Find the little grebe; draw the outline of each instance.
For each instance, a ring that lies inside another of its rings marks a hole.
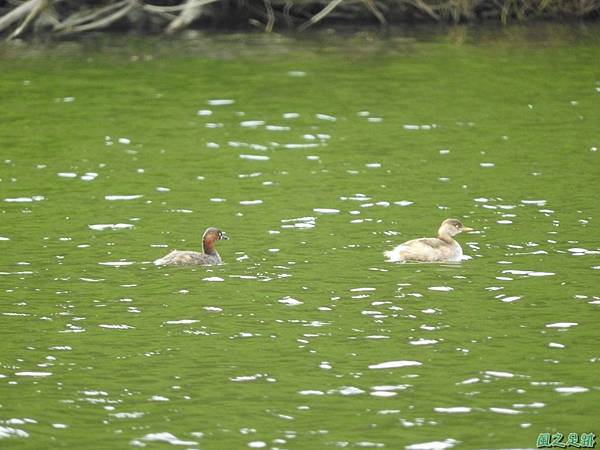
[[[221,264],[222,260],[219,254],[214,247],[216,240],[229,239],[225,233],[218,229],[213,227],[209,227],[205,231],[202,238],[203,246],[203,252],[173,250],[165,256],[154,261],[154,265],[206,265]]]
[[[463,231],[473,231],[472,228],[464,227],[460,221],[456,219],[446,219],[438,230],[438,238],[423,238],[406,241],[389,251],[385,251],[384,255],[388,258],[388,262],[418,261],[423,262],[459,262],[463,257],[462,247],[452,238]]]

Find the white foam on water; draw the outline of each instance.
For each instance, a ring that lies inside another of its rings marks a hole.
[[[589,390],[588,388],[579,386],[574,386],[572,387],[559,387],[555,388],[555,391],[561,393],[569,394],[578,393],[588,392]]]
[[[404,447],[407,450],[445,450],[454,447],[459,441],[449,438],[443,441],[434,441],[409,445]]]
[[[218,307],[211,306],[207,306],[202,308],[205,310],[211,312],[222,312],[223,310],[222,308]]]
[[[284,113],[282,116],[283,118],[288,119],[295,119],[300,117],[300,114],[292,112],[290,113]]]
[[[410,341],[408,342],[412,345],[430,345],[438,343],[440,341],[433,339],[425,339],[421,338],[417,340]]]
[[[522,298],[521,296],[512,296],[510,297],[505,297],[500,300],[503,302],[513,302]]]
[[[549,328],[567,328],[575,326],[579,325],[577,324],[579,323],[569,322],[560,322],[556,323],[546,324],[546,327]]]
[[[302,304],[303,304],[303,302],[299,300],[293,298],[289,296],[286,296],[281,299],[277,301],[280,303],[285,304],[289,306],[296,306]]]
[[[454,288],[447,286],[431,286],[433,287],[428,287],[428,290],[435,291],[441,291],[446,292],[453,291],[454,289]]]
[[[548,345],[548,347],[553,348],[564,348],[567,347],[563,344],[552,342],[551,341]]]
[[[116,267],[127,266],[135,264],[133,262],[125,261],[115,261],[113,262],[100,262],[98,263],[99,265]]]
[[[261,374],[256,374],[254,375],[243,375],[230,378],[231,381],[235,382],[239,382],[254,381],[258,379],[263,377],[263,375]]]
[[[414,202],[405,200],[401,200],[403,201],[399,201],[393,202],[395,205],[402,206],[402,207],[409,206],[414,204]]]
[[[368,365],[369,369],[384,369],[397,368],[415,366],[421,366],[422,364],[421,362],[410,360],[398,360],[394,361],[389,361],[371,365]]]
[[[341,211],[337,209],[327,208],[314,208],[313,211],[318,213],[325,214],[337,214]]]
[[[98,175],[97,173],[93,172],[87,172],[79,178],[82,180],[85,181],[93,181]]]
[[[56,174],[60,177],[67,178],[75,178],[77,177],[77,173],[71,172],[60,172]]]
[[[240,122],[240,126],[250,128],[255,128],[259,126],[265,125],[265,122],[261,120],[248,120]]]
[[[118,223],[116,224],[96,224],[88,225],[89,228],[93,230],[100,231],[108,229],[114,230],[123,229],[129,229],[134,228],[134,224]]]
[[[0,426],[0,439],[6,438],[17,437],[25,438],[30,437],[28,433],[22,430],[10,427],[5,427],[1,425]]]
[[[53,372],[24,371],[22,372],[16,372],[15,375],[17,376],[38,377],[44,377],[51,376]]]
[[[248,443],[247,446],[251,448],[264,448],[268,445],[263,441],[252,441]]]
[[[507,408],[491,407],[488,409],[492,412],[502,414],[515,415],[523,413],[523,411]]]
[[[547,201],[545,200],[521,200],[521,203],[525,205],[532,205],[541,206],[545,206],[545,205]]]
[[[167,324],[171,324],[175,325],[182,324],[191,324],[199,322],[199,320],[189,319],[184,319],[180,320],[176,320],[166,321],[163,323]]]
[[[513,407],[518,408],[542,408],[546,406],[545,403],[539,402],[533,402],[529,404],[527,404],[517,403],[512,405]]]
[[[246,206],[259,205],[263,203],[263,200],[247,200],[243,201],[240,201],[239,204],[242,205]]]
[[[468,407],[459,406],[457,407],[435,407],[434,410],[435,412],[442,413],[454,414],[459,413],[468,413],[472,411],[472,408]]]
[[[240,154],[239,157],[241,159],[253,160],[258,161],[265,161],[270,159],[270,157],[262,155],[241,154]]]
[[[371,397],[372,396],[381,397],[392,397],[397,395],[397,393],[396,392],[388,391],[374,391],[370,392]]]
[[[215,277],[211,277],[203,278],[203,281],[214,282],[223,282],[224,280],[224,279],[220,277],[214,276]]]
[[[321,144],[314,143],[287,143],[289,144],[284,144],[283,147],[289,149],[315,148],[319,146]]]
[[[127,138],[121,137],[122,138],[118,138],[118,142],[122,144],[127,145],[131,143],[131,140]]]
[[[515,376],[514,374],[509,372],[491,371],[485,371],[484,373],[487,375],[502,378],[511,378]]]
[[[179,439],[171,433],[165,432],[160,432],[158,433],[150,433],[141,438],[141,440],[151,442],[164,442],[172,445],[185,446],[197,446],[199,442],[193,441],[186,441]]]
[[[134,419],[143,417],[146,414],[142,412],[118,412],[120,413],[116,413],[110,414],[110,415],[120,419],[129,418]]]
[[[337,119],[336,117],[330,115],[318,113],[314,115],[316,116],[315,117],[320,120],[329,121],[335,122]]]
[[[326,394],[322,391],[318,390],[305,390],[297,392],[301,395],[322,395]]]
[[[102,328],[109,329],[125,330],[130,329],[134,329],[135,327],[124,324],[99,324],[98,326]]]
[[[3,237],[5,236],[0,236],[0,241],[9,241],[10,239],[11,238]]]
[[[503,270],[502,273],[517,275],[533,276],[534,277],[551,276],[556,275],[555,273],[549,272],[541,272],[525,270],[516,270],[510,269],[508,270]]]
[[[359,388],[352,386],[347,386],[343,387],[338,390],[333,390],[329,393],[338,392],[343,395],[347,396],[354,395],[359,395],[365,393],[365,391]]]
[[[109,201],[119,201],[123,200],[124,201],[137,199],[143,197],[143,195],[105,195],[105,199]]]
[[[211,99],[207,101],[207,104],[213,106],[217,106],[230,105],[235,103],[236,102],[232,99]]]
[[[3,199],[6,202],[13,203],[27,203],[37,201],[41,201],[45,199],[45,197],[40,195],[34,195],[36,196],[28,197],[8,198]]]

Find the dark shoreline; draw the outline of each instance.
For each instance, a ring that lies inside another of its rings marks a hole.
[[[27,0],[17,5],[4,0],[0,0],[0,37],[7,40],[18,39],[26,40],[56,38],[62,39],[98,32],[131,33],[141,35],[176,35],[186,31],[222,33],[226,32],[307,33],[332,28],[337,30],[349,27],[368,30],[375,28],[384,33],[389,28],[399,27],[464,25],[491,26],[535,23],[540,21],[558,24],[571,23],[600,23],[600,0],[584,0],[577,2],[566,0],[418,0],[409,1],[383,0],[282,1],[278,0],[247,0],[243,2],[220,0],[108,0],[103,2],[82,0]]]

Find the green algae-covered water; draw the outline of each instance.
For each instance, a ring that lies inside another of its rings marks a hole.
[[[425,449],[534,448],[545,438],[574,433],[584,446],[599,429],[600,371],[600,263],[598,183],[600,176],[600,29],[549,28],[480,33],[465,28],[434,35],[376,37],[368,34],[301,39],[272,36],[225,36],[159,44],[148,41],[101,45],[56,44],[45,49],[4,47],[0,66],[0,448],[75,448],[306,449],[349,448]],[[442,219],[454,216],[477,231],[458,236],[468,259],[460,264],[393,264],[384,262],[383,251],[409,238],[434,235]],[[217,225],[231,236],[218,247],[225,264],[208,268],[156,267],[151,262],[173,249],[198,249],[204,228]]]

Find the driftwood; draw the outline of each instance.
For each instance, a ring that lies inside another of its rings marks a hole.
[[[69,18],[55,27],[55,30],[63,34],[71,34],[105,28],[114,23],[126,15],[131,11],[139,6],[136,0],[123,0],[119,2],[97,10],[90,13],[77,16]]]
[[[185,28],[200,16],[204,5],[217,1],[218,0],[187,0],[184,4],[179,15],[173,20],[169,24],[165,30],[167,34],[173,34]]]
[[[19,20],[29,14],[35,7],[38,1],[39,0],[29,0],[10,11],[0,18],[0,32],[10,26],[15,22]]]
[[[303,31],[327,19],[344,20],[353,20],[359,23],[376,20],[382,26],[399,19],[460,22],[495,17],[502,23],[538,17],[560,19],[567,17],[594,19],[600,19],[600,0],[363,0],[0,0],[0,35],[9,40],[29,34],[44,32],[57,35],[70,35],[104,29],[133,27],[138,30],[151,23],[153,31],[160,27],[165,34],[174,34],[205,18],[217,18],[219,23],[239,23],[244,21],[270,32],[277,27],[287,26]]]

